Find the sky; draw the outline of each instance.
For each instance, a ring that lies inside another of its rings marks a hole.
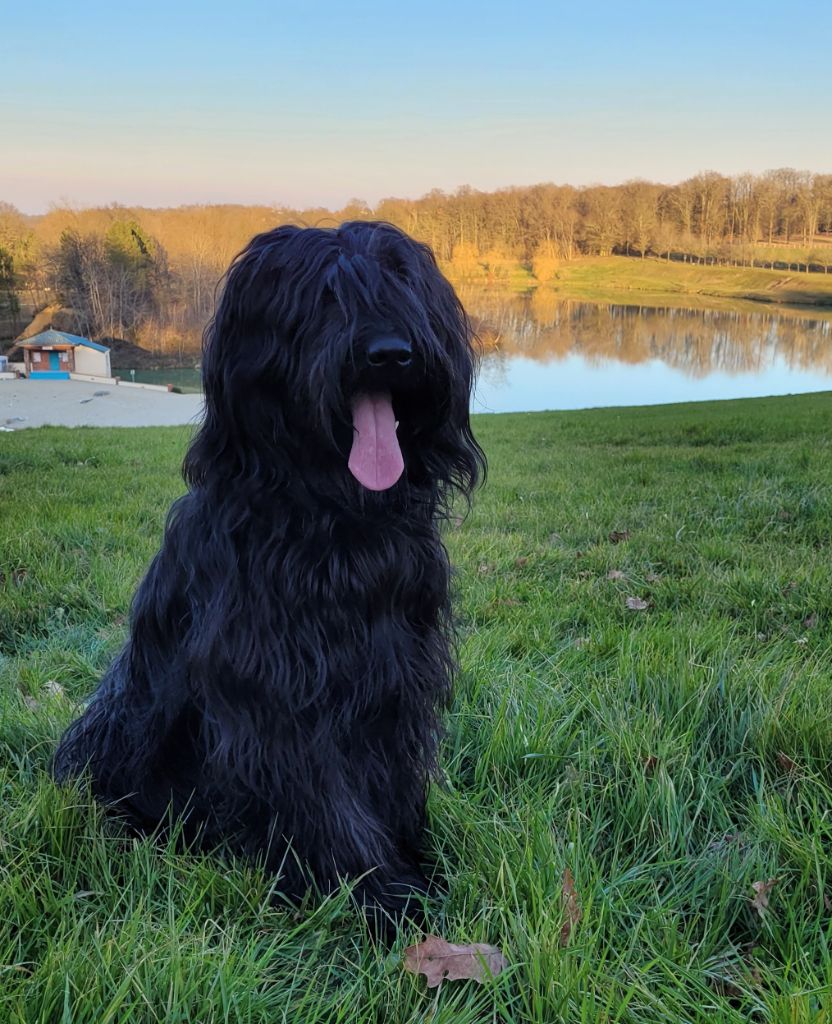
[[[644,0],[496,3],[491,0],[271,0],[91,2],[0,3],[0,198],[28,213],[44,212],[53,203],[171,206],[186,203],[228,202],[339,208],[354,196],[373,204],[385,196],[413,197],[466,185],[483,190],[536,183],[613,184],[637,177],[672,184],[705,169],[731,174],[786,166],[832,173],[832,4],[819,0],[697,0]]]

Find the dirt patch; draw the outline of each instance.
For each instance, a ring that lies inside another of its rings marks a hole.
[[[154,353],[124,339],[106,337],[96,340],[110,349],[111,366],[114,371],[121,369],[135,369],[139,370],[166,369],[184,367],[196,367],[199,362],[199,353],[188,353],[183,357],[173,353]]]

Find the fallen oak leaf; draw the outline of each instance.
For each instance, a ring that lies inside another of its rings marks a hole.
[[[630,532],[627,530],[614,530],[609,533],[608,538],[611,543],[617,544],[630,539]]]
[[[474,980],[482,984],[487,977],[496,977],[508,964],[499,947],[482,943],[460,944],[450,943],[438,936],[429,935],[425,940],[407,948],[404,953],[404,968],[413,973],[425,975],[429,989],[437,987],[445,980]]]
[[[515,559],[514,564],[517,569],[521,569],[527,566],[529,561],[529,556],[522,556]]]
[[[628,596],[626,599],[626,605],[629,610],[642,611],[649,608],[649,602],[637,596]]]
[[[741,999],[746,993],[739,987],[729,977],[721,977],[709,976],[708,982],[717,994],[729,999]]]
[[[777,751],[777,760],[783,770],[790,774],[794,773],[798,770],[798,766],[796,762],[782,751]]]
[[[769,894],[778,881],[778,878],[771,878],[766,881],[756,881],[751,884],[756,895],[750,900],[752,905],[758,912],[762,918],[769,906]]]
[[[582,913],[572,873],[569,867],[565,867],[562,878],[562,893],[565,915],[565,919],[560,932],[560,946],[567,946],[573,930],[581,920]]]

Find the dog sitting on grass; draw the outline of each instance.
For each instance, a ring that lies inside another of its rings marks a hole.
[[[256,236],[231,266],[203,348],[204,420],[184,460],[187,493],[171,509],[162,544],[135,596],[128,639],[83,714],[64,734],[52,765],[57,780],[89,774],[94,795],[143,833],[157,830],[174,815],[189,841],[257,858],[280,875],[280,890],[296,900],[312,885],[329,892],[346,878],[376,924],[401,916],[411,897],[427,888],[422,863],[427,788],[436,760],[441,710],[449,698],[454,666],[447,554],[438,531],[455,491],[469,500],[486,464],[471,431],[468,414],[475,364],[469,319],[428,249],[386,223],[352,222],[335,229],[284,227]]]

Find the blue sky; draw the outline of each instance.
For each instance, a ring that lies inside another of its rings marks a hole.
[[[672,183],[706,168],[732,173],[788,166],[832,173],[832,5],[821,0],[782,2],[559,2],[350,2],[239,2],[43,3],[9,4],[2,15],[3,38],[0,71],[0,198],[33,213],[54,201],[170,205],[186,202],[260,202],[293,205],[338,205],[355,196],[374,202],[386,195],[413,196],[466,184],[483,189],[540,182],[615,183],[639,176]]]

